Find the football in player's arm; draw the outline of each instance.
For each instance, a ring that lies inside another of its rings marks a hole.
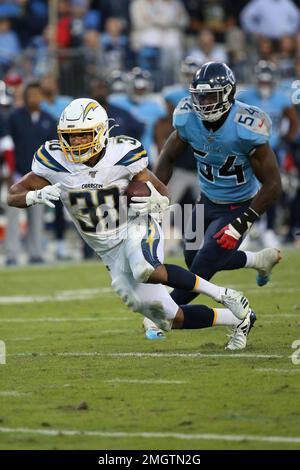
[[[256,318],[249,306],[248,300],[241,293],[215,285],[180,267],[163,263],[163,236],[159,225],[152,213],[163,212],[169,205],[168,191],[165,185],[147,169],[147,154],[141,143],[131,137],[123,136],[109,138],[108,116],[98,102],[85,98],[72,101],[62,113],[58,126],[59,141],[46,142],[35,152],[31,171],[9,189],[8,205],[22,208],[41,203],[53,207],[56,200],[61,199],[73,222],[83,238],[99,256],[108,269],[112,279],[112,286],[130,308],[143,314],[145,329],[155,337],[158,333],[163,334],[160,328],[167,331],[173,328],[203,328],[216,325],[230,325],[235,329],[227,347],[231,349],[241,349],[246,346],[247,336]],[[179,306],[172,300],[166,289],[165,285],[208,295],[227,307],[212,309],[203,305]],[[120,202],[119,198],[131,180],[146,181],[150,191],[150,196],[133,198],[130,205],[131,215],[122,224],[119,219]],[[114,223],[104,230],[103,218]]]

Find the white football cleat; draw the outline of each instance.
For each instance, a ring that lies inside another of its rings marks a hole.
[[[248,335],[256,320],[256,316],[254,312],[250,309],[249,313],[243,321],[239,325],[232,327],[232,334],[230,335],[230,339],[228,343],[225,347],[226,350],[238,350],[243,349],[246,347]]]
[[[249,305],[249,300],[240,292],[236,291],[232,289],[226,288],[224,294],[221,295],[221,299],[220,301],[226,308],[230,309],[233,314],[239,319],[244,320],[247,315],[249,311],[250,306]]]
[[[150,318],[145,317],[143,322],[143,326],[145,331],[145,338],[151,340],[158,340],[165,339],[165,335],[164,331],[159,328],[156,324],[149,319]]]
[[[282,258],[280,250],[276,248],[266,248],[256,253],[255,258],[255,268],[257,271],[256,282],[258,286],[263,286],[269,282],[271,278],[272,269]]]

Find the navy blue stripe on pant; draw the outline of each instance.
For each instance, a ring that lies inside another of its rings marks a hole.
[[[193,250],[188,250],[186,242],[184,252],[185,260],[189,270],[207,280],[210,280],[218,271],[239,269],[245,266],[246,262],[246,254],[242,251],[224,249],[218,245],[216,240],[213,237],[219,230],[230,223],[250,206],[251,200],[242,203],[222,204],[216,204],[209,200],[206,196],[202,195],[198,204],[204,204],[204,239],[201,248]],[[180,289],[174,289],[171,295],[174,301],[180,305],[188,303],[195,298],[197,294],[184,291]],[[194,208],[189,225],[194,232],[196,229],[196,221],[195,219],[196,211]],[[237,246],[241,244],[242,240],[241,238]]]

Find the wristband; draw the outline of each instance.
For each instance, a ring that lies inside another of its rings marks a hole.
[[[259,215],[251,208],[248,208],[243,214],[235,219],[231,224],[234,229],[241,235],[242,235],[249,230],[255,221],[259,219]]]

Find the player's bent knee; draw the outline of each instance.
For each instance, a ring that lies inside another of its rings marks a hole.
[[[144,283],[147,282],[152,273],[153,273],[154,269],[151,265],[145,265],[145,263],[138,263],[133,267],[132,268],[132,273],[135,280],[140,283]]]

